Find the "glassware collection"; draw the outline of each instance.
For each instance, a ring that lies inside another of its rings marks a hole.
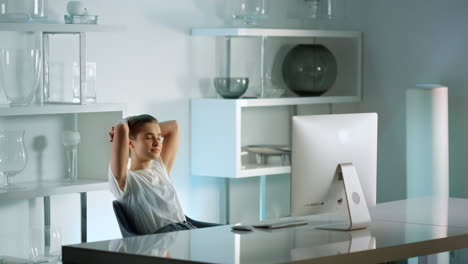
[[[9,105],[13,107],[30,105],[34,99],[38,87],[44,89],[44,94],[48,94],[46,85],[40,85],[42,79],[44,84],[49,84],[49,77],[50,73],[54,73],[54,69],[50,69],[48,53],[39,48],[19,48],[22,44],[17,47],[0,48],[0,88],[3,92]],[[16,23],[47,22],[48,18],[48,0],[0,0],[0,23]],[[84,89],[83,93],[88,92],[84,97],[75,91],[82,91],[81,89],[77,89],[77,84],[72,82],[59,88],[65,90],[65,87],[74,85],[73,99],[73,103],[92,103],[96,102],[95,80],[96,80],[96,63],[87,61],[84,72],[86,75],[85,81],[83,85]],[[65,23],[70,24],[97,24],[98,16],[91,15],[81,1],[69,1],[67,4],[67,10],[68,14],[65,15]],[[48,101],[46,96],[45,101],[37,97],[35,101],[39,103],[71,103],[65,101],[55,100]],[[78,80],[82,79],[79,75],[82,71],[78,68]],[[49,34],[44,34],[42,38],[48,38]],[[75,71],[77,69],[65,69]],[[43,78],[40,77],[45,73]],[[80,100],[84,98],[83,102]]]
[[[290,47],[287,56],[278,64],[282,64],[282,70],[274,74],[266,69],[265,57],[267,37],[262,37],[260,67],[260,84],[256,83],[256,79],[251,76],[243,76],[244,79],[251,79],[250,86],[256,89],[255,94],[257,98],[276,98],[284,96],[319,96],[332,87],[335,82],[338,71],[338,65],[334,53],[324,45],[300,44]],[[270,0],[230,0],[231,26],[260,27],[264,26],[270,13]],[[329,20],[343,17],[344,0],[296,0],[299,19],[306,20],[312,19],[321,20]],[[214,77],[213,81],[216,91],[222,98],[231,99],[239,98],[247,91],[241,91],[238,83],[231,83],[236,81],[235,77],[230,83],[226,81],[227,77]],[[231,66],[227,65],[227,71],[225,76],[229,77]],[[227,48],[231,45],[228,37]],[[227,58],[231,56],[229,47]],[[282,78],[283,83],[280,83],[278,78]],[[228,58],[227,64],[231,63]]]

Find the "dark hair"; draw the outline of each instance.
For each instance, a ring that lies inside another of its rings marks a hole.
[[[138,133],[141,126],[147,123],[151,123],[152,122],[157,124],[158,120],[154,117],[150,115],[146,114],[141,114],[143,115],[131,116],[126,118],[127,123],[129,128],[129,134],[130,138],[134,139]]]

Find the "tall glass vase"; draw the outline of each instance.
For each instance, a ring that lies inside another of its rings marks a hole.
[[[7,178],[7,184],[1,188],[6,189],[16,189],[20,188],[15,184],[15,176],[24,170],[27,164],[28,160],[27,150],[25,146],[24,139],[25,130],[21,130],[19,131],[0,131],[0,172],[3,176]]]
[[[30,104],[34,96],[39,83],[42,70],[42,61],[40,49],[30,48],[4,48],[0,50],[0,85],[3,90],[8,101],[11,106],[24,106]]]

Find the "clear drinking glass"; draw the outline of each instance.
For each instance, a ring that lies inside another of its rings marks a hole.
[[[303,18],[308,19],[334,19],[343,18],[345,5],[345,0],[303,0],[304,6],[300,9],[303,14]]]
[[[29,238],[29,253],[31,260],[35,263],[57,262],[61,260],[62,240],[61,234],[59,228],[45,226],[47,227],[32,227],[31,232]]]
[[[304,7],[302,10],[304,18],[317,19],[319,16],[320,4],[321,0],[303,0],[304,2]]]
[[[76,181],[78,178],[78,158],[77,154],[78,149],[78,145],[80,142],[80,136],[79,132],[75,131],[64,131],[62,134],[62,142],[65,148],[65,152],[67,159],[67,170],[68,178],[73,181]]]
[[[323,0],[323,5],[322,9],[323,17],[327,19],[340,19],[344,18],[345,6],[345,0]]]
[[[96,103],[96,62],[86,62],[86,81],[84,89],[85,101],[87,103]],[[73,62],[73,77],[72,81],[73,97],[73,102],[77,103],[80,102],[81,95],[80,84],[80,66],[78,62]]]
[[[27,151],[25,147],[24,138],[25,130],[19,131],[0,131],[0,173],[7,178],[7,185],[1,188],[11,189],[15,189],[20,188],[14,184],[14,177],[25,169],[28,159]]]
[[[4,48],[6,49],[0,49],[0,84],[4,91],[6,97],[11,106],[22,106],[29,105],[33,98],[40,79],[42,68],[42,63],[40,50],[38,49]]]
[[[268,17],[269,11],[269,0],[232,0],[232,18],[243,21],[244,24],[250,25],[254,25],[258,24],[259,20],[263,19]]]

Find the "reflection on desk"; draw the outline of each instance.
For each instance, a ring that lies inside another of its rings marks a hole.
[[[351,232],[337,232],[329,236],[336,237],[336,242],[332,242],[321,245],[315,247],[303,248],[295,248],[291,249],[291,260],[301,260],[310,259],[319,256],[323,256],[344,254],[372,249],[376,249],[376,242],[375,237],[371,237],[371,231],[367,229],[362,230],[358,230]],[[297,240],[303,240],[297,243],[303,245],[304,245],[306,240],[307,241],[313,240],[309,237],[305,236],[301,236],[298,234]]]
[[[159,236],[151,236],[131,237],[127,239],[123,240],[115,240],[109,241],[109,248],[108,248],[110,252],[117,252],[128,253],[158,257],[170,258],[170,254],[169,247],[174,243],[176,236],[176,232],[170,232],[168,233],[164,233]]]

